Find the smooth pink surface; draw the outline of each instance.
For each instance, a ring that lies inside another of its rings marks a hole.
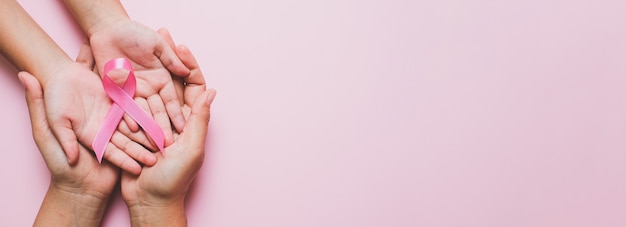
[[[106,148],[124,115],[127,114],[142,128],[145,133],[156,145],[159,151],[163,152],[164,146],[164,133],[152,116],[142,109],[133,99],[136,89],[136,79],[131,62],[125,58],[115,58],[105,63],[103,68],[102,83],[104,90],[107,95],[113,103],[102,122],[98,131],[92,144],[93,150],[98,161],[101,163]],[[128,70],[127,78],[122,87],[120,87],[110,78],[108,73],[118,69]]]
[[[330,0],[302,1],[273,0],[191,1],[134,1],[123,1],[131,17],[154,28],[168,27],[177,42],[187,44],[199,59],[209,85],[219,91],[214,104],[205,164],[192,190],[187,206],[190,225],[227,227],[334,226],[626,226],[626,46],[626,1],[617,0],[563,0],[497,1],[485,0],[399,1],[364,1]],[[2,214],[2,226],[22,226],[31,225],[48,185],[48,173],[32,141],[22,88],[15,78],[16,71],[3,59],[0,64],[0,103],[10,108],[4,108],[0,120],[4,156],[0,161]],[[60,1],[21,0],[26,8],[70,55],[75,56],[83,38]],[[103,226],[127,226],[129,218],[124,204],[117,195],[112,204]]]

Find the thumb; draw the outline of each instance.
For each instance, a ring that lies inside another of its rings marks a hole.
[[[53,133],[56,138],[67,156],[67,160],[70,165],[77,163],[79,154],[79,146],[77,138],[72,128],[71,121],[66,118],[62,118],[55,120],[47,120]]]
[[[81,48],[76,58],[76,62],[91,70],[94,68],[95,64],[95,59],[94,59],[92,50],[89,44],[90,43],[84,43]]]
[[[26,100],[29,111],[33,137],[46,163],[53,159],[58,159],[63,160],[64,155],[57,153],[58,149],[51,149],[51,147],[60,148],[52,132],[48,123],[42,87],[39,82],[34,76],[27,72],[17,73],[21,83],[25,86]]]
[[[20,81],[25,87],[25,92],[26,100],[29,112],[33,134],[36,141],[38,137],[39,133],[43,133],[41,129],[48,128],[47,122],[42,88],[38,81],[34,76],[27,72],[23,71],[18,73],[18,77]]]
[[[167,30],[160,30],[161,36],[158,44],[157,45],[154,53],[160,60],[162,64],[170,71],[175,75],[180,76],[189,76],[190,71],[182,62],[176,54],[175,50],[171,46],[172,41]]]
[[[206,136],[208,127],[208,123],[210,119],[210,106],[214,99],[216,95],[216,91],[211,89],[206,91],[199,96],[194,102],[191,108],[191,112],[188,119],[184,130],[183,131],[189,142],[194,145],[198,145],[203,146]],[[193,136],[193,138],[190,138],[186,136]]]
[[[49,137],[47,133],[51,131],[61,145],[66,155],[69,164],[74,164],[78,160],[79,152],[78,143],[70,122],[69,119],[61,118],[60,124],[55,121],[50,121],[47,116],[44,97],[43,90],[38,80],[31,74],[27,72],[21,72],[17,74],[21,82],[25,86],[26,92],[26,99],[29,110],[33,135],[36,142],[41,143]]]

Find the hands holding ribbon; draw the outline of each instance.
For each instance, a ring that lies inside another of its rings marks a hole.
[[[189,75],[189,70],[177,56],[174,49],[173,42],[168,42],[171,38],[167,30],[162,29],[157,32],[129,18],[121,4],[116,0],[93,1],[75,0],[63,0],[70,9],[88,37],[92,47],[99,75],[104,76],[104,64],[114,58],[125,58],[131,61],[137,80],[135,100],[144,110],[152,115],[164,133],[166,146],[173,142],[172,125],[178,133],[182,132],[185,122],[170,73],[178,76],[185,77]],[[120,131],[132,138],[134,133],[139,130],[138,124],[127,115],[125,115],[125,124]],[[109,76],[120,86],[126,81],[126,74],[114,74]],[[143,138],[133,137],[137,141],[142,141],[144,146],[156,151],[156,147],[149,143]]]
[[[24,10],[15,0],[0,0],[0,30],[0,52],[19,69],[30,73],[38,79],[44,91],[47,119],[51,130],[66,154],[66,160],[71,164],[75,164],[79,158],[79,143],[89,149],[94,149],[91,145],[106,113],[112,104],[105,94],[97,74],[70,59]],[[137,174],[141,171],[141,166],[137,161],[147,165],[153,165],[156,159],[152,153],[135,141],[144,142],[148,139],[138,133],[124,133],[123,123],[121,129],[113,135],[104,155],[107,160],[125,170]],[[91,54],[87,53],[83,59],[92,59]]]
[[[64,0],[87,34],[91,45],[82,47],[76,62],[72,61],[28,15],[15,0],[0,0],[0,52],[5,56],[20,70],[19,78],[26,88],[27,99],[35,141],[52,175],[51,184],[34,225],[55,223],[61,225],[78,224],[82,226],[98,225],[102,217],[106,203],[120,175],[118,167],[122,169],[122,193],[131,213],[133,225],[141,225],[146,223],[171,225],[184,223],[184,198],[190,183],[202,164],[205,137],[209,118],[209,107],[215,95],[215,90],[206,90],[204,78],[194,57],[185,46],[175,46],[167,30],[153,31],[138,23],[130,20],[117,0],[90,1],[78,0]],[[110,100],[111,94],[106,92],[98,75],[103,76],[105,86],[109,77],[131,101],[163,130],[165,152],[151,153],[160,149],[159,141],[154,141],[139,129],[137,122],[128,114],[123,116],[124,120],[111,130],[110,141],[105,140],[104,160],[101,165],[96,158],[90,157],[90,150],[95,149],[92,143],[99,135],[99,129],[108,118],[107,111],[116,109],[120,102]],[[129,73],[117,74],[106,69],[106,61],[120,57],[128,59],[121,68],[134,71],[136,76],[135,97],[125,86]],[[59,219],[58,213],[66,214]]]
[[[44,91],[35,77],[26,72],[20,72],[18,76],[26,89],[26,98],[30,114],[33,137],[51,174],[51,182],[39,213],[33,226],[67,226],[80,223],[86,226],[98,226],[104,213],[110,195],[117,182],[120,171],[108,162],[104,162],[101,166],[95,158],[82,158],[72,165],[67,162],[60,143],[55,137],[48,122],[49,122]],[[79,144],[79,152],[85,157],[89,156],[91,151]],[[78,221],[67,218],[58,217],[78,217]]]
[[[124,171],[121,181],[122,195],[129,208],[133,226],[151,225],[166,226],[174,226],[185,224],[184,200],[189,186],[202,164],[204,155],[204,145],[210,113],[210,106],[215,96],[215,90],[206,90],[204,78],[194,57],[184,45],[177,48],[181,59],[191,70],[191,75],[184,80],[176,80],[176,87],[182,89],[183,111],[186,124],[183,133],[174,133],[175,141],[162,152],[157,153],[159,161],[153,166],[145,168],[139,176]],[[26,95],[35,141],[52,175],[51,184],[34,225],[71,225],[79,223],[83,226],[98,226],[104,214],[107,202],[119,176],[119,171],[105,160],[101,166],[95,158],[82,158],[73,166],[66,162],[60,145],[55,138],[48,123],[45,105],[45,94],[35,77],[26,72],[21,72],[19,77],[26,89]],[[88,48],[84,48],[77,60],[89,64],[88,60],[80,59],[86,56]],[[80,145],[79,149],[82,155],[89,155],[89,150]],[[65,214],[60,217],[78,217],[78,219],[58,218],[58,212]]]

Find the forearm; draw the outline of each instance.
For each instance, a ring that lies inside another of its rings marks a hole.
[[[91,37],[99,28],[120,20],[129,19],[127,14],[119,0],[63,0],[76,19],[87,36]]]
[[[95,197],[81,193],[73,193],[65,191],[55,186],[51,185],[43,201],[34,223],[33,226],[99,226],[104,214],[106,208],[108,197],[105,199]]]
[[[46,82],[51,78],[54,71],[59,69],[63,64],[73,61],[65,53],[31,17],[27,13],[15,0],[0,0],[0,31],[0,52],[20,70],[25,70],[36,76],[39,81],[45,86]]]
[[[137,227],[138,226],[187,226],[187,220],[184,208],[184,199],[179,201],[173,202],[167,204],[155,205],[137,204],[129,205],[129,211],[131,222],[131,226]]]

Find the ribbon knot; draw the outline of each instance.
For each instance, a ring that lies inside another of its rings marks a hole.
[[[161,151],[163,151],[164,145],[164,134],[162,130],[153,119],[139,106],[133,100],[136,90],[136,79],[130,62],[124,58],[115,58],[105,64],[102,79],[104,90],[113,102],[113,103],[106,116],[101,127],[97,133],[92,145],[98,161],[101,163],[106,147],[122,118],[124,113],[128,113],[130,117],[140,125]],[[121,88],[111,80],[107,73],[117,69],[123,69],[129,71],[127,79]]]

